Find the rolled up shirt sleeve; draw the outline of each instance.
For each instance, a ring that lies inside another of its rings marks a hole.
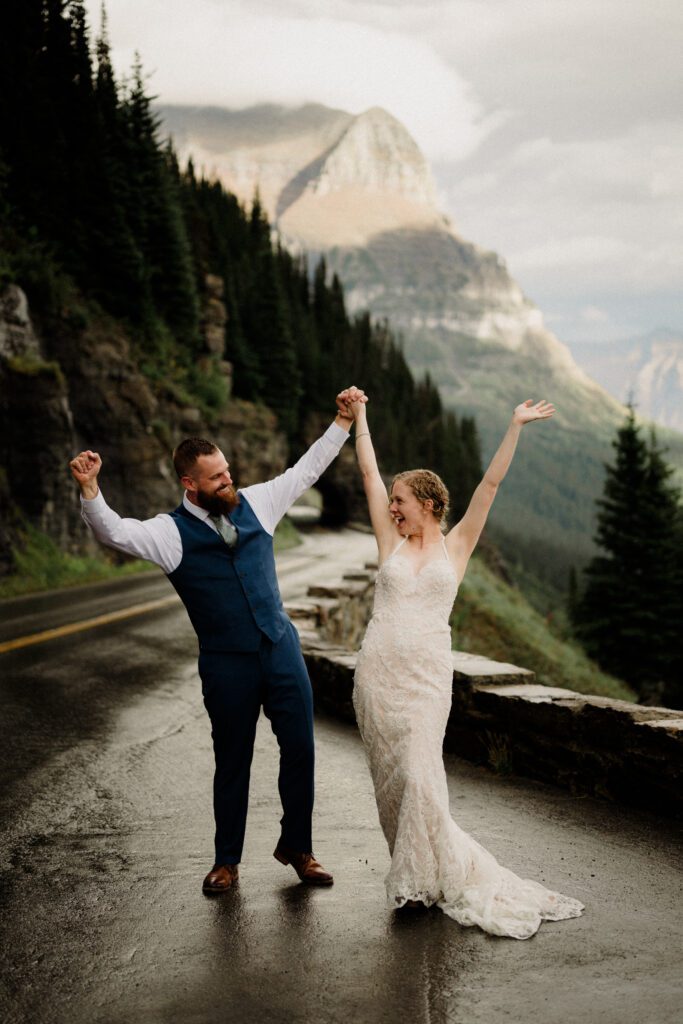
[[[174,571],[182,561],[182,544],[177,527],[169,515],[163,513],[144,521],[122,517],[107,505],[100,490],[94,499],[81,498],[81,511],[83,519],[98,541],[109,547],[154,563],[168,574]]]
[[[307,451],[294,466],[272,480],[240,490],[240,494],[245,497],[264,529],[272,535],[278,523],[298,497],[314,484],[338,454],[350,434],[333,422],[325,432]]]

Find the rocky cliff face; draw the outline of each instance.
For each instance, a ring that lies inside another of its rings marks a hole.
[[[366,246],[378,234],[408,226],[427,229],[444,223],[436,205],[436,191],[428,165],[413,139],[396,119],[380,108],[372,108],[351,121],[332,147],[305,167],[282,188],[276,208],[276,225],[287,241],[314,251],[325,251],[333,245]]]
[[[34,526],[51,534],[58,543],[68,546],[76,528],[76,512],[72,492],[64,473],[72,449],[70,445],[74,428],[66,381],[59,365],[44,358],[42,346],[31,319],[25,294],[15,286],[9,286],[0,297],[0,482],[0,505],[2,525],[0,532],[0,571],[7,571],[11,564],[11,547],[21,523],[20,509]]]
[[[244,110],[229,110],[211,107],[165,106],[158,108],[165,129],[171,134],[181,157],[192,156],[196,167],[221,180],[228,189],[249,204],[257,188],[262,202],[271,219],[275,220],[282,193],[304,168],[318,160],[336,144],[354,117],[350,114],[313,103],[294,110],[271,104],[264,104]]]
[[[634,372],[633,392],[641,413],[661,424],[683,432],[683,337],[653,337],[629,353],[628,361]]]
[[[210,436],[228,454],[236,481],[242,486],[271,476],[285,468],[287,448],[284,436],[278,432],[275,416],[266,409],[233,399],[214,424],[206,423],[199,409],[184,405],[171,390],[155,395],[132,359],[128,339],[119,326],[107,320],[80,322],[67,314],[59,327],[43,333],[32,325],[26,295],[11,285],[0,298],[0,510],[3,525],[0,531],[0,572],[11,566],[11,549],[26,521],[48,534],[65,549],[76,553],[93,545],[80,520],[78,494],[67,465],[75,453],[87,447],[99,451],[103,459],[101,487],[109,503],[123,515],[145,518],[174,507],[182,495],[169,458],[173,447],[184,435]],[[210,282],[205,322],[206,355],[224,351],[225,310],[220,297],[220,282]]]
[[[381,108],[373,108],[352,119],[339,138],[321,161],[316,173],[310,175],[308,186],[312,193],[321,196],[349,187],[381,194],[383,198],[391,195],[400,196],[413,203],[436,209],[436,191],[429,166],[415,142],[399,121]]]

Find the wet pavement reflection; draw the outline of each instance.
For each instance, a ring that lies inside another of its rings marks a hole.
[[[168,610],[4,656],[0,662],[3,731],[0,802],[5,826],[0,844],[0,946],[3,958],[2,1021],[52,1024],[218,1022],[272,1024],[491,1024],[527,1020],[585,1024],[673,1023],[680,1009],[679,950],[680,849],[674,824],[516,778],[499,777],[451,757],[448,761],[452,809],[458,821],[513,870],[579,897],[588,907],[582,919],[543,925],[536,938],[523,942],[494,938],[457,925],[437,910],[396,913],[385,906],[383,879],[389,864],[360,740],[354,727],[318,717],[315,854],[336,876],[331,889],[309,889],[271,856],[278,835],[277,746],[266,719],[259,722],[253,770],[247,838],[239,885],[225,896],[205,897],[200,884],[212,861],[211,742],[195,669],[195,640],[182,610]]]

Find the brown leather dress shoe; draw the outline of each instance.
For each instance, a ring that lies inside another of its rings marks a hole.
[[[415,910],[420,911],[428,909],[425,902],[409,899],[397,909],[400,911],[405,910]]]
[[[223,893],[233,886],[238,879],[239,874],[237,865],[228,864],[224,865],[215,864],[211,870],[204,879],[202,887],[204,892],[215,893]]]
[[[305,853],[295,852],[278,845],[275,850],[273,855],[279,862],[285,865],[291,864],[302,882],[312,885],[328,886],[333,884],[333,876],[325,870],[312,853]]]

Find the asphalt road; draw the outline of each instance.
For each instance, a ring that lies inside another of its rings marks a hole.
[[[683,1017],[680,971],[680,849],[674,824],[524,780],[500,777],[451,757],[447,761],[455,819],[512,869],[582,899],[588,909],[581,919],[543,925],[537,936],[525,942],[495,938],[459,926],[436,910],[414,915],[386,910],[382,880],[389,865],[359,738],[354,728],[323,717],[317,720],[316,853],[337,879],[330,890],[309,890],[271,857],[278,833],[277,748],[266,720],[259,722],[247,838],[238,889],[222,897],[206,898],[199,886],[212,861],[211,744],[195,668],[196,643],[182,608],[172,603],[151,612],[0,655],[0,693],[4,740],[0,749],[0,808],[5,826],[0,846],[2,989],[0,1012],[4,1021],[54,1024],[104,1022],[327,1024],[351,1020],[360,1024],[534,1024],[678,1024]],[[20,602],[1,608],[3,640],[168,596],[168,583],[154,576]],[[372,538],[347,533],[315,536],[280,560],[283,591],[290,600],[305,592],[306,583],[339,576],[344,565],[356,566],[372,553]]]

